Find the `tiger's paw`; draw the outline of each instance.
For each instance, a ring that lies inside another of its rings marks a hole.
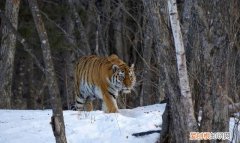
[[[119,110],[115,108],[113,108],[111,109],[104,112],[106,113],[119,113]]]

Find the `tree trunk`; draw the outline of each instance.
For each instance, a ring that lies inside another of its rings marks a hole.
[[[16,44],[16,36],[8,29],[6,25],[3,25],[2,32],[2,39],[0,53],[0,72],[1,70],[0,77],[0,108],[11,108],[12,87],[12,81],[14,65],[15,50]],[[18,16],[19,10],[20,0],[8,0],[6,1],[5,10],[5,14],[8,19],[9,19],[13,26],[17,29],[18,23]]]
[[[79,46],[83,48],[82,51],[86,52],[83,54],[87,55],[92,53],[91,52],[90,46],[88,40],[88,36],[87,38],[86,32],[81,19],[77,11],[73,0],[68,0],[68,4],[71,11],[71,13],[76,24],[76,27],[79,33],[80,37],[80,42],[82,46]]]
[[[12,108],[19,109],[26,109],[26,98],[24,98],[24,95],[26,90],[25,86],[26,82],[26,59],[21,55],[19,54],[15,56],[15,70],[13,78],[14,78],[13,82],[13,86],[12,86],[14,90],[13,90],[12,107]],[[17,53],[20,52],[19,50]]]
[[[109,41],[110,37],[109,34],[109,30],[111,18],[110,14],[111,12],[111,7],[110,5],[111,1],[107,0],[103,0],[102,2],[103,4],[100,10],[100,6],[96,7],[101,11],[104,16],[105,17],[100,17],[100,20],[101,26],[99,26],[100,34],[99,32],[100,37],[99,38],[103,47],[103,53],[104,53],[103,55],[107,56],[111,53],[109,53],[110,49]]]
[[[53,64],[51,56],[50,46],[48,41],[48,37],[45,28],[44,24],[41,17],[37,2],[36,0],[28,0],[29,4],[32,13],[36,28],[38,32],[41,43],[41,48],[42,48],[45,66],[45,76],[47,79],[49,94],[50,96],[53,113],[51,122],[54,135],[57,143],[65,143],[67,142],[65,134],[65,128],[63,116],[62,108],[59,90],[57,82]]]
[[[143,28],[144,26],[143,39],[143,61],[144,59],[143,66],[142,75],[141,80],[142,78],[142,84],[140,96],[140,106],[148,105],[149,104],[152,97],[151,96],[152,92],[151,94],[151,70],[150,72],[151,62],[150,64],[152,53],[152,37],[153,37],[150,20],[150,13],[149,6],[150,8],[149,2],[146,2],[146,0],[143,0],[144,5],[145,7],[144,11],[144,15],[143,22],[144,20]]]
[[[117,5],[113,8],[113,23],[112,21],[114,36],[114,45],[113,45],[116,50],[117,55],[122,59],[124,58],[123,49],[124,48],[123,45],[122,29],[123,23],[122,24],[123,17],[123,13],[121,9],[121,6],[119,5],[123,5],[121,0],[117,0],[113,2],[113,5]]]
[[[229,12],[231,6],[232,0],[227,3],[223,2],[215,2],[217,1],[212,2],[201,0],[196,2],[195,6],[199,12],[199,17],[201,24],[201,28],[203,25],[204,29],[200,34],[200,38],[198,39],[201,43],[202,48],[204,57],[202,62],[204,67],[204,87],[208,87],[204,89],[203,102],[203,115],[202,117],[200,131],[223,132],[229,132],[229,116],[228,109],[229,99],[231,99],[231,95],[228,93],[232,93],[230,83],[234,81],[230,81],[231,73],[232,73],[229,65],[230,61],[230,55],[234,55],[231,53],[234,52],[232,48],[230,48],[229,36],[227,32],[234,26],[228,24],[230,24],[229,18],[234,14]],[[227,142],[225,139],[220,142]],[[208,13],[205,12],[208,11]]]
[[[174,85],[172,82],[174,83],[178,82],[176,80],[171,82],[170,77],[170,76],[174,79],[176,78],[175,74],[176,70],[173,62],[175,58],[173,54],[172,55],[173,51],[170,39],[170,36],[168,24],[168,16],[167,3],[166,1],[162,1],[154,0],[152,1],[144,0],[144,6],[147,10],[148,8],[149,16],[148,14],[149,21],[153,30],[153,38],[155,55],[157,60],[157,66],[159,77],[158,81],[160,93],[159,97],[160,99],[164,99],[168,102],[167,103],[164,113],[162,117],[163,122],[162,127],[161,134],[159,142],[163,143],[167,143],[171,142],[174,143],[176,139],[174,137],[172,132],[170,132],[174,129],[173,124],[172,110],[171,106],[174,106],[174,102],[169,102],[169,99],[173,96],[175,96]]]
[[[75,102],[74,100],[75,98],[74,90],[74,86],[72,81],[74,76],[74,67],[75,63],[78,58],[79,57],[84,55],[83,51],[77,46],[77,41],[75,36],[74,33],[75,24],[73,19],[72,16],[72,11],[68,1],[64,1],[63,4],[64,5],[68,4],[68,8],[67,12],[64,17],[65,17],[65,21],[64,22],[66,26],[64,28],[66,29],[67,35],[65,35],[66,42],[69,44],[68,48],[64,54],[65,59],[64,68],[65,68],[64,73],[64,88],[66,95],[67,106],[69,110],[71,108],[71,104]],[[82,52],[78,52],[79,49]]]
[[[190,89],[187,71],[186,59],[182,36],[180,26],[176,0],[169,0],[168,2],[168,6],[172,31],[174,39],[176,54],[177,63],[179,80],[180,97],[176,97],[174,98],[179,98],[180,102],[175,104],[180,104],[178,105],[172,105],[176,107],[180,105],[182,108],[180,109],[176,108],[171,111],[171,112],[176,114],[173,116],[173,122],[175,122],[174,124],[178,125],[178,128],[181,128],[181,130],[173,130],[175,137],[177,137],[181,136],[182,137],[174,140],[177,142],[182,142],[186,143],[189,142],[189,138],[190,132],[197,131],[198,129],[196,120],[194,116],[194,112],[193,108],[192,97]],[[177,110],[180,115],[176,115]],[[176,122],[176,118],[180,120]],[[175,96],[179,96],[179,95],[175,95]]]
[[[30,109],[36,109],[37,105],[36,101],[37,99],[36,93],[35,95],[34,92],[35,92],[34,85],[34,66],[32,57],[28,56],[28,65],[27,70],[28,68],[27,72],[28,76],[28,91],[27,104],[27,108]]]
[[[99,32],[100,28],[100,15],[98,14],[96,14],[96,22],[97,20],[96,25],[95,40],[95,46],[94,53],[97,55],[99,55],[99,34],[100,30]]]

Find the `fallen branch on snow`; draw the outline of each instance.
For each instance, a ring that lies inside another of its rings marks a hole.
[[[147,135],[155,133],[159,133],[162,131],[160,130],[150,130],[148,131],[136,133],[133,133],[132,136],[138,137]]]

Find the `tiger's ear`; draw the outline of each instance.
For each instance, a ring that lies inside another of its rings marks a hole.
[[[116,54],[112,54],[108,57],[111,59],[118,59],[118,56]]]
[[[118,65],[113,64],[112,67],[112,69],[113,73],[114,73],[120,69]]]

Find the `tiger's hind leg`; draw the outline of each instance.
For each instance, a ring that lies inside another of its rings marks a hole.
[[[86,100],[81,94],[77,96],[76,95],[75,103],[75,107],[71,109],[76,110],[83,111],[84,110],[85,102],[86,104]]]
[[[87,101],[85,104],[85,106],[87,110],[88,111],[92,111],[93,110],[93,106],[92,101]]]
[[[92,111],[93,109],[93,105],[92,100],[94,100],[90,98],[90,97],[89,95],[86,99],[85,103],[85,107],[86,109],[84,110],[88,111]]]
[[[93,109],[92,99],[89,97],[85,98],[84,99],[82,95],[78,96],[77,95],[74,108],[72,108],[73,110],[86,111],[84,110],[88,111],[92,111]]]

